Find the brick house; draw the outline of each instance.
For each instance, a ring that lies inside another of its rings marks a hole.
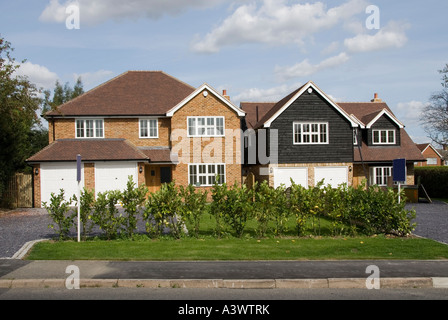
[[[58,193],[62,187],[67,198],[77,192],[76,171],[76,157],[79,153],[82,159],[81,186],[97,192],[125,188],[129,176],[138,184],[145,184],[151,192],[158,190],[162,183],[173,181],[180,186],[190,184],[206,189],[214,183],[217,175],[221,182],[241,184],[242,175],[240,135],[240,123],[245,114],[240,108],[231,103],[227,96],[219,93],[207,84],[195,88],[163,72],[157,71],[128,71],[45,114],[49,124],[49,145],[26,161],[33,167],[34,183],[34,207],[41,207],[41,202],[49,200],[51,192]]]
[[[430,143],[426,143],[422,144],[416,144],[417,147],[421,152],[426,161],[415,162],[417,163],[415,165],[419,167],[424,166],[443,166],[444,164],[444,158],[439,151],[434,148]]]
[[[289,186],[291,180],[306,187],[315,185],[323,179],[325,184],[338,185],[344,183],[357,186],[365,179],[372,185],[386,186],[392,173],[392,163],[394,159],[405,158],[407,167],[407,185],[414,185],[414,162],[423,160],[421,153],[404,129],[404,125],[398,120],[387,105],[375,93],[375,98],[369,102],[343,103],[336,103],[315,84],[310,81],[277,102],[243,102],[239,105],[247,114],[242,127],[253,133],[245,135],[245,173],[252,172],[258,181],[267,180],[270,186],[276,187],[282,184]],[[256,148],[257,157],[255,165],[250,159],[250,148]],[[258,145],[261,135],[266,135],[266,142]]]

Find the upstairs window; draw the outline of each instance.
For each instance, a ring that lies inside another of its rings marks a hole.
[[[204,136],[211,137],[219,137],[224,136],[224,117],[187,117],[188,137],[200,137]]]
[[[158,119],[140,119],[139,122],[139,137],[142,138],[158,138]]]
[[[293,122],[293,144],[328,144],[328,123],[305,123]]]
[[[395,144],[396,139],[396,135],[395,130],[373,130],[372,133],[373,137],[372,140],[373,144]]]
[[[77,119],[76,122],[76,138],[104,138],[104,121],[101,119]]]

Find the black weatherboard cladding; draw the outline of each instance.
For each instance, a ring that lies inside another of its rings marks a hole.
[[[395,144],[389,145],[387,146],[400,146],[401,142],[400,135],[400,129],[388,116],[384,115],[382,115],[373,125],[372,123],[371,129],[367,130],[368,131],[367,140],[368,138],[368,143],[369,145],[373,145],[372,141],[373,139],[373,130],[383,129],[394,130],[395,130]]]
[[[271,123],[271,129],[278,129],[278,159],[279,163],[305,163],[312,162],[317,163],[340,162],[353,162],[353,130],[349,121],[323,98],[314,91],[311,93],[305,92],[298,98],[280,115]],[[297,122],[327,122],[329,143],[320,145],[293,145],[293,122]]]

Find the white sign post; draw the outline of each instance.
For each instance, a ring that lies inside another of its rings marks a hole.
[[[77,157],[77,173],[78,193],[78,198],[77,196],[78,201],[78,205],[77,226],[77,241],[80,242],[80,211],[81,185],[80,187],[81,181],[81,155],[78,154]]]

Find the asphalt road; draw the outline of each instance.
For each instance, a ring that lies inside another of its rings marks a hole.
[[[70,290],[62,288],[40,288],[0,289],[0,300],[32,300],[36,299],[43,300],[158,300],[157,304],[161,300],[178,301],[199,300],[203,301],[210,300],[222,300],[243,301],[255,301],[260,304],[270,304],[262,301],[266,300],[448,300],[448,289],[436,289],[432,288],[424,289],[381,289],[377,290],[357,289],[244,289],[215,289],[181,288],[84,288]],[[202,305],[208,305],[204,301]]]

